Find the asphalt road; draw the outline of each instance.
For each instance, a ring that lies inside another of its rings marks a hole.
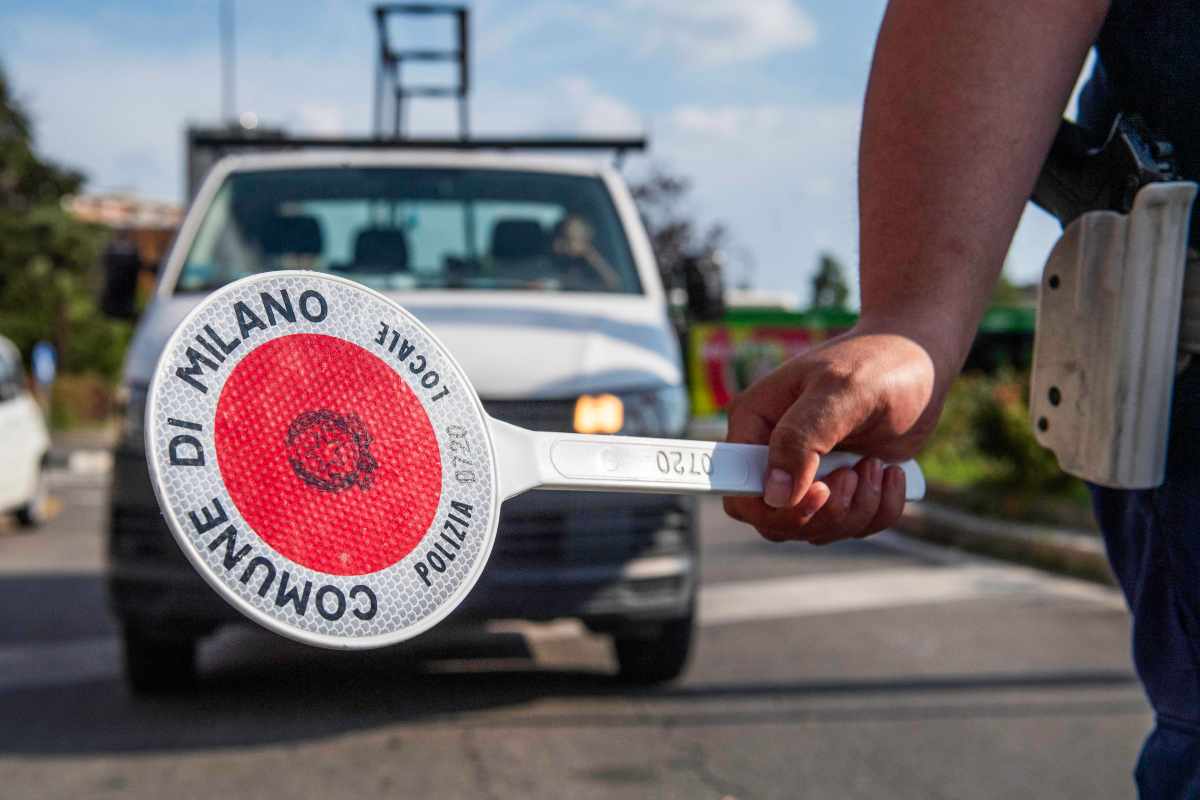
[[[151,701],[132,698],[121,682],[114,627],[106,612],[101,580],[105,477],[64,471],[54,477],[61,510],[50,525],[31,535],[0,522],[0,794],[5,798],[471,798],[1131,798],[1129,773],[1151,716],[1128,666],[1128,623],[1118,596],[1105,589],[910,544],[892,535],[825,548],[771,545],[723,518],[716,502],[704,505],[701,632],[691,667],[683,681],[659,690],[630,691],[615,684],[608,643],[568,623],[500,626],[487,635],[383,653],[348,655],[309,650],[249,629],[220,635],[204,646],[202,686],[192,696]]]

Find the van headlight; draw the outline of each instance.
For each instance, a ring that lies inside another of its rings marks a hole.
[[[612,394],[582,395],[576,401],[574,417],[575,432],[593,434],[610,434],[617,433],[634,436],[670,437],[682,436],[686,430],[689,408],[685,389],[679,385],[646,391]]]

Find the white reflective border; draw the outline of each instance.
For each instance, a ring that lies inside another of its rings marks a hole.
[[[476,583],[494,545],[499,509],[495,454],[482,405],[460,366],[420,322],[381,294],[344,278],[305,271],[276,271],[245,278],[216,291],[189,314],[172,335],[156,367],[148,397],[145,428],[147,458],[152,484],[168,526],[195,569],[236,609],[267,628],[304,643],[339,649],[366,649],[403,641],[430,629],[457,607]],[[442,457],[442,493],[435,519],[417,547],[397,564],[367,575],[341,576],[318,572],[293,562],[270,548],[244,521],[222,482],[216,455],[213,425],[222,385],[243,357],[265,342],[294,333],[320,333],[358,344],[392,366],[419,398],[436,433]],[[201,393],[176,375],[176,368],[187,364],[186,351],[208,324],[227,341],[240,337],[232,306],[240,300],[261,312],[260,291],[278,297],[285,288],[297,310],[295,323],[279,320],[265,331],[256,330],[227,356],[215,372],[204,371],[208,392]],[[436,545],[454,500],[471,504],[473,511],[465,538],[455,556],[444,572],[430,571],[431,586],[427,587],[415,568]],[[436,369],[450,394],[433,403],[415,375],[376,341],[382,321],[428,357],[428,369]],[[475,482],[460,484],[449,461],[448,427],[462,425],[478,465]],[[197,437],[207,457],[203,466],[171,466],[169,455],[170,440],[181,433]],[[253,549],[231,570],[224,569],[225,545],[209,551],[208,546],[230,523],[237,529],[237,549],[248,544]],[[199,535],[188,514],[211,507],[215,497],[227,512],[230,522]],[[326,586],[336,587],[348,601],[343,615],[333,622],[316,609],[317,594]],[[328,304],[328,315],[317,323],[299,314],[298,299],[307,290],[319,291]],[[289,589],[312,583],[305,614],[296,613],[296,602],[278,602],[283,572],[289,574]],[[259,593],[267,570],[260,566],[245,583],[241,580],[247,564],[256,556],[267,557],[275,567],[275,578],[264,595]],[[352,600],[349,593],[362,584],[374,593],[378,607],[371,619],[360,619],[352,610],[366,611],[366,594],[359,590]],[[169,417],[201,424],[202,431],[187,430],[167,424]]]

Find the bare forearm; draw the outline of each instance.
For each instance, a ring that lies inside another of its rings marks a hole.
[[[987,303],[1011,239],[1080,68],[1107,12],[1108,0],[892,0],[884,19],[874,57],[864,114],[860,154],[861,277],[863,325],[905,330],[929,349],[942,372],[958,371]]]

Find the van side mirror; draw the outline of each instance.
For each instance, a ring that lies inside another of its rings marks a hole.
[[[720,261],[712,253],[698,257],[688,257],[683,260],[684,281],[687,294],[687,308],[689,316],[696,321],[713,321],[721,318],[725,312],[723,279]]]
[[[111,317],[119,319],[134,319],[137,315],[136,300],[141,261],[135,248],[113,243],[106,251],[103,258],[104,283],[100,303],[102,312]]]

